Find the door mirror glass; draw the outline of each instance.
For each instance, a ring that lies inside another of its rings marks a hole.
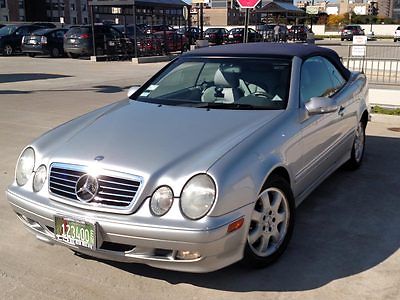
[[[326,97],[312,97],[305,105],[306,110],[308,111],[309,115],[322,114],[334,112],[338,110],[338,106],[336,103],[336,101],[330,98]]]
[[[127,93],[127,96],[130,98],[138,89],[139,91],[140,86],[133,86],[130,88],[129,89]]]

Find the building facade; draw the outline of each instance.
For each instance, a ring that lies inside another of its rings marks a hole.
[[[0,0],[0,22],[33,22],[37,21],[46,22],[60,22],[62,17],[65,24],[89,24],[89,15],[88,0]]]

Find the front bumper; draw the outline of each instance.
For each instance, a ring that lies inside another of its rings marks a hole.
[[[246,234],[249,224],[249,216],[252,210],[252,206],[248,205],[226,215],[218,217],[207,217],[199,221],[187,221],[191,222],[198,222],[196,229],[192,226],[184,227],[162,226],[144,222],[135,222],[135,215],[121,215],[91,212],[85,210],[72,207],[47,199],[34,199],[38,195],[27,196],[17,192],[18,188],[11,186],[6,193],[9,202],[19,218],[30,231],[34,233],[39,240],[52,244],[64,245],[73,250],[91,256],[102,259],[131,263],[143,263],[154,267],[172,270],[190,272],[209,272],[220,269],[241,260],[246,239]],[[56,215],[68,217],[97,223],[97,249],[93,250],[62,243],[54,238],[54,219]],[[187,260],[178,259],[176,255],[178,251],[185,251],[198,252],[201,256],[195,259]],[[227,233],[228,224],[245,216],[245,223],[240,229],[231,233]],[[145,202],[139,210],[149,210]],[[178,201],[174,201],[174,205],[178,206]]]

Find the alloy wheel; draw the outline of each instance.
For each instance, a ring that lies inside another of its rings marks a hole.
[[[284,240],[288,230],[290,214],[288,199],[282,191],[274,187],[270,187],[261,193],[257,201],[251,216],[251,222],[248,237],[248,243],[252,251],[257,255],[261,257],[265,257],[273,254],[280,246]]]

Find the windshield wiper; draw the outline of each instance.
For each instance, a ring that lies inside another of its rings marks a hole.
[[[201,102],[194,104],[190,105],[190,106],[198,108],[202,108],[219,109],[234,109],[243,110],[247,110],[266,109],[264,108],[259,106],[255,106],[250,104],[232,103],[225,103],[205,102]]]

